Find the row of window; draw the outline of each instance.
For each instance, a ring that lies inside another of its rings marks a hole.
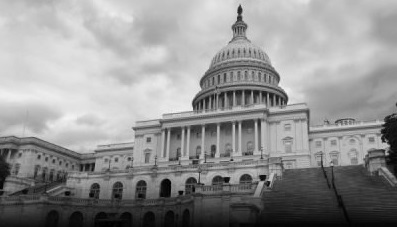
[[[113,160],[113,162],[118,163],[119,161],[119,157],[115,157]],[[132,157],[128,157],[125,159],[129,162],[133,161],[132,160]],[[104,163],[108,163],[110,159],[108,158],[104,158]]]
[[[319,148],[322,147],[322,141],[315,141],[315,147]],[[335,139],[331,140],[330,141],[330,145],[332,146],[336,146],[337,144],[337,140]],[[371,143],[375,143],[375,137],[368,137],[368,142]],[[349,140],[349,144],[352,145],[354,145],[357,141],[353,138]]]
[[[145,180],[141,180],[137,182],[135,192],[135,198],[139,198],[144,199],[146,198],[147,190],[147,184]],[[167,179],[162,181],[160,188],[160,197],[171,197],[171,181]],[[117,199],[122,199],[124,186],[121,182],[117,182],[113,184],[112,191],[112,198]],[[195,177],[191,177],[186,180],[185,185],[185,194],[188,195],[194,192],[196,184],[198,183]],[[89,197],[99,199],[100,191],[100,185],[97,183],[93,183],[90,188]],[[253,180],[251,175],[245,174],[240,177],[239,184],[251,184]],[[224,182],[224,178],[220,176],[215,176],[212,181],[212,185],[222,185]]]
[[[87,224],[91,220],[84,218],[84,214],[79,211],[75,211],[69,216],[68,223],[68,227],[84,226],[88,226]],[[47,215],[45,221],[45,226],[57,227],[58,226],[67,226],[60,223],[60,216],[58,212],[52,209]],[[128,212],[124,212],[117,218],[112,216],[112,220],[117,224],[122,223],[121,225],[111,225],[114,226],[132,226],[133,222],[133,215]],[[170,210],[165,213],[164,218],[164,226],[177,226],[178,220],[178,215]],[[156,226],[155,214],[151,211],[147,211],[143,216],[142,221],[142,226]],[[103,212],[100,212],[95,215],[94,222],[94,226],[111,226],[105,221],[109,218],[107,213]],[[181,226],[185,227],[189,227],[191,224],[190,213],[189,209],[183,210]]]
[[[203,84],[203,88],[207,88],[213,86],[222,84],[235,81],[257,81],[276,85],[278,82],[275,76],[273,76],[269,74],[259,72],[251,71],[251,73],[248,72],[250,71],[244,71],[244,75],[243,76],[242,71],[237,71],[236,75],[233,71],[229,73],[224,73],[222,77],[222,75],[213,76],[206,79]]]
[[[38,154],[37,156],[37,160],[41,160],[41,156],[42,158],[41,154]],[[45,162],[48,162],[49,161],[49,157],[45,157]],[[56,159],[52,159],[52,164],[55,164],[56,163]],[[67,168],[69,167],[69,163],[66,162],[65,165],[66,169]],[[61,167],[63,163],[64,162],[60,161],[58,163]],[[72,170],[74,170],[74,165],[71,166]]]
[[[258,52],[254,49],[251,50],[251,48],[246,49],[246,48],[238,48],[236,49],[228,50],[218,54],[213,58],[212,63],[213,64],[217,63],[220,61],[227,60],[227,59],[243,57],[256,58],[264,60],[268,60],[264,53],[258,50]]]
[[[357,165],[358,163],[358,153],[355,149],[351,149],[353,150],[349,151],[348,156],[351,165]],[[339,165],[340,153],[338,152],[331,152],[329,155],[332,163],[334,166],[338,166]],[[315,157],[317,165],[317,166],[321,166],[322,156],[321,154],[316,154]],[[324,160],[323,161],[324,163]]]

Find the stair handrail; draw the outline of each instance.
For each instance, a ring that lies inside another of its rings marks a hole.
[[[344,203],[342,197],[339,193],[336,187],[335,183],[335,179],[333,169],[333,162],[331,162],[331,170],[332,178],[331,176],[332,189],[334,192],[337,199],[338,205],[342,210],[346,221],[349,226],[351,226],[351,222],[348,214]]]
[[[323,155],[321,152],[321,168],[322,170],[327,183],[328,188],[331,189],[331,184],[330,186],[329,180],[327,176],[326,171],[323,164]]]

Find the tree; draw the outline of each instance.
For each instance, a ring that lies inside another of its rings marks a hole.
[[[4,157],[0,155],[0,189],[2,189],[6,178],[10,175],[10,165],[5,161]]]
[[[384,120],[384,125],[383,123],[381,131],[382,137],[381,135],[382,142],[386,142],[390,147],[388,153],[389,153],[388,160],[389,164],[390,164],[395,167],[394,168],[394,172],[397,173],[397,113],[393,113],[393,114],[386,116]],[[397,107],[397,102],[396,105]]]

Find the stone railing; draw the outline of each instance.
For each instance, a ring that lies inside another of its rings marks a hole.
[[[258,164],[268,165],[268,159],[262,159],[264,160],[240,161],[227,162],[213,163],[203,163],[195,165],[191,164],[187,165],[177,165],[178,162],[173,163],[176,165],[166,166],[158,166],[154,168],[154,166],[144,166],[134,167],[129,169],[113,170],[108,170],[100,172],[73,172],[68,174],[68,177],[83,177],[99,175],[110,174],[116,174],[125,173],[123,174],[132,173],[130,174],[139,173],[150,172],[154,171],[161,172],[186,171],[193,170],[191,171],[196,171],[199,167],[204,170],[207,169],[213,169],[226,168],[224,167],[231,168],[245,166],[260,165]],[[234,157],[237,158],[239,157]]]
[[[366,126],[375,126],[383,124],[383,121],[377,120],[373,120],[369,121],[355,121],[353,124],[345,125],[327,124],[310,126],[310,130],[314,130],[329,129],[345,127],[349,127]]]
[[[225,183],[221,185],[197,185],[195,189],[195,193],[205,194],[206,195],[227,193],[240,194],[254,194],[255,191],[258,184],[257,181],[256,183],[244,184],[231,184]]]
[[[193,197],[189,195],[169,198],[147,199],[121,200],[113,200],[99,199],[83,198],[63,197],[43,195],[22,195],[20,196],[6,196],[0,197],[0,205],[8,205],[24,203],[37,203],[44,202],[49,204],[68,205],[94,206],[154,206],[166,204],[172,204],[181,202],[185,203],[193,200]]]
[[[385,180],[389,182],[392,187],[397,187],[397,180],[395,176],[391,173],[387,167],[380,167],[378,170],[378,175],[383,177]]]

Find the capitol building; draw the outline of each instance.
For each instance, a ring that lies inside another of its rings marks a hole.
[[[2,195],[0,202],[0,222],[24,225],[28,222],[35,226],[83,226],[249,226],[264,222],[262,213],[266,203],[263,196],[278,181],[282,181],[284,172],[291,170],[352,166],[364,166],[370,152],[388,148],[386,144],[382,143],[380,132],[382,121],[370,121],[366,122],[355,120],[354,116],[317,126],[310,125],[310,109],[306,103],[289,103],[289,96],[279,84],[282,77],[273,66],[269,56],[259,47],[252,43],[247,36],[248,25],[244,22],[240,6],[237,19],[231,28],[232,34],[231,40],[215,54],[199,82],[200,90],[192,99],[192,110],[178,113],[166,113],[157,119],[138,121],[132,126],[136,136],[131,143],[99,145],[93,153],[78,153],[32,136],[23,138],[8,136],[0,137],[0,151],[5,160],[12,165],[11,174],[2,186]]]

